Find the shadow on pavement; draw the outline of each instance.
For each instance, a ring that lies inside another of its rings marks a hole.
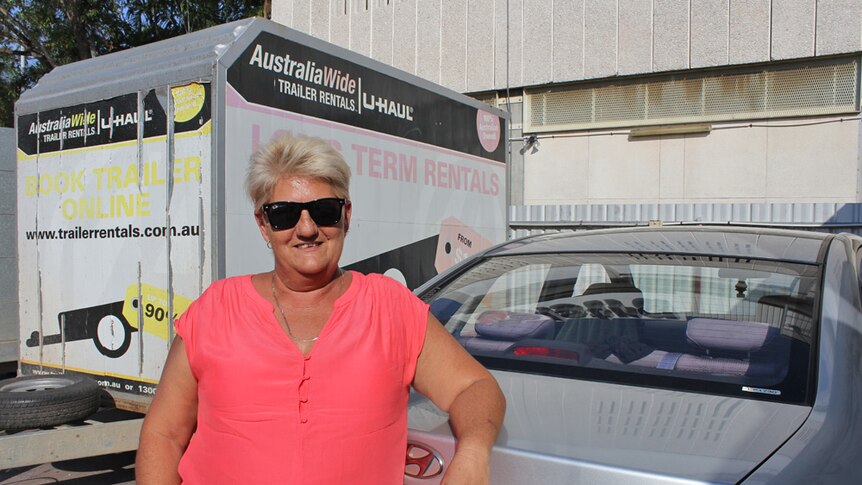
[[[46,485],[50,484],[67,485],[97,485],[120,484],[134,484],[134,469],[135,451],[129,452],[57,462],[48,464],[4,470],[0,470],[0,485]]]

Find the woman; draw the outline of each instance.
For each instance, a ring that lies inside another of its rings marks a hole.
[[[157,392],[142,427],[135,474],[139,485],[175,483],[200,484],[230,483],[373,484],[402,484],[406,443],[406,406],[410,384],[448,413],[459,446],[443,480],[447,484],[488,484],[490,449],[497,436],[505,407],[501,391],[490,374],[466,353],[416,297],[399,283],[380,275],[365,275],[340,269],[338,264],[353,209],[348,194],[350,171],[342,156],[325,141],[309,137],[285,138],[275,141],[252,158],[246,183],[261,234],[274,256],[273,272],[235,277],[215,282],[194,302],[176,323],[177,337],[172,344]]]

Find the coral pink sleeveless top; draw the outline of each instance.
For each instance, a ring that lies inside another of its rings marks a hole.
[[[354,273],[351,285],[335,303],[333,311],[308,357],[283,332],[273,313],[273,306],[254,289],[250,276],[233,277],[213,283],[176,323],[177,332],[184,342],[191,368],[197,380],[199,402],[196,430],[178,468],[185,484],[374,484],[402,484],[405,461],[408,391],[425,337],[428,307],[401,284],[385,276]]]

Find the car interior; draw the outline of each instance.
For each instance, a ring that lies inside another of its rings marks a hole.
[[[693,378],[755,386],[767,393],[785,379],[797,359],[806,360],[812,339],[816,269],[799,264],[749,261],[733,262],[691,257],[673,263],[629,255],[592,257],[581,255],[564,258],[557,255],[525,257],[517,261],[498,261],[463,277],[464,286],[444,289],[431,304],[431,310],[472,355],[514,360],[521,359],[564,365]]]

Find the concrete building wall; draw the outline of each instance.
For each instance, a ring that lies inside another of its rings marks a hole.
[[[17,204],[16,200],[17,186],[16,155],[14,129],[8,128],[0,128],[0,364],[17,361],[18,355],[18,317],[17,244]]]
[[[857,0],[274,0],[272,18],[276,21],[462,92],[473,92],[632,75],[810,57],[862,51],[862,3]]]
[[[329,25],[342,24],[349,32],[311,33],[461,92],[521,96],[524,88],[650,79],[657,75],[716,72],[795,61],[804,65],[824,56],[859,56],[862,51],[862,2],[855,0],[290,0],[274,0],[272,19],[308,33],[315,15],[330,15]],[[745,122],[715,122],[710,134],[662,136],[641,139],[627,136],[628,128],[536,134],[539,143],[528,146],[520,139],[512,143],[510,170],[512,176],[511,205],[577,204],[748,203],[862,203],[862,135],[858,113],[850,112],[829,117],[813,116],[758,121],[757,127]]]

